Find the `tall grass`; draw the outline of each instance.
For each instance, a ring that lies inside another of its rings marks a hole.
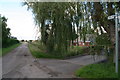
[[[32,55],[37,58],[58,58],[59,59],[63,57],[59,56],[52,55],[48,53],[46,53],[45,48],[45,46],[40,43],[33,42],[35,43],[29,43],[28,47],[29,47],[30,50]]]
[[[31,42],[33,43],[29,43],[29,48],[33,56],[37,58],[57,58],[61,59],[70,58],[68,57],[79,55],[84,54],[84,49],[87,47],[83,47],[75,46],[68,51],[69,52],[63,53],[63,55],[58,54],[57,52],[50,53],[49,54],[46,50],[45,44],[44,46],[41,42]]]

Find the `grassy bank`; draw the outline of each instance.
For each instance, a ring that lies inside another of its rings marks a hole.
[[[100,63],[96,64],[91,64],[81,68],[80,69],[75,72],[77,73],[75,73],[77,77],[86,78],[118,78],[117,74],[115,72],[115,65],[112,63]]]
[[[70,49],[68,53],[66,53],[63,55],[62,56],[58,54],[54,53],[47,53],[46,51],[46,47],[39,42],[31,42],[33,43],[29,43],[29,45],[28,45],[31,52],[34,57],[39,58],[52,58],[63,59],[71,57],[78,55],[80,55],[84,53],[84,51],[87,51],[83,49],[86,47],[72,46],[74,47]]]
[[[4,48],[0,49],[0,56],[3,56],[14,49],[15,48],[19,46],[21,44],[19,43],[17,44],[15,44],[6,48]]]
[[[63,57],[59,56],[56,56],[46,53],[44,47],[41,47],[41,45],[36,43],[29,43],[29,45],[28,46],[32,55],[37,58],[54,58],[61,59]]]

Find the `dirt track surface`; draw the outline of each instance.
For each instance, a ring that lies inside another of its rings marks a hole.
[[[32,56],[27,46],[27,43],[24,43],[6,55],[2,58],[2,69],[3,73],[2,71],[3,78],[75,78],[74,74],[75,72],[75,70],[79,69],[79,68],[84,66],[85,65],[86,65],[98,62],[105,59],[105,57],[104,56],[100,56],[95,60],[97,61],[94,61],[91,55],[84,56],[70,59],[65,60],[49,59],[37,59],[37,60],[33,57]]]

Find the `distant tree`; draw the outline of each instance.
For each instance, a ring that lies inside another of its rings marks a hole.
[[[11,29],[7,27],[7,18],[3,17],[2,18],[2,47],[7,47],[17,43],[19,43],[19,42],[16,37],[11,36],[11,35],[10,31]]]
[[[29,42],[32,42],[32,40],[29,40]]]
[[[24,42],[24,40],[21,40],[21,42]]]
[[[3,45],[1,46],[6,47],[8,44],[8,40],[10,37],[10,28],[7,28],[7,19],[4,17],[2,17],[2,43]]]

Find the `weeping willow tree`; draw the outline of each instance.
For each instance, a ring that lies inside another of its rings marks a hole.
[[[26,2],[23,4],[28,5],[28,8],[31,9],[34,15],[34,19],[35,19],[37,26],[38,24],[40,29],[41,35],[41,39],[44,44],[46,47],[48,53],[54,53],[62,55],[68,51],[70,46],[71,41],[72,41],[77,38],[75,30],[75,26],[73,25],[75,13],[76,13],[76,3],[48,3],[30,2]],[[51,24],[45,24],[47,20],[51,21],[53,21],[49,23]]]
[[[101,43],[102,39],[106,39],[104,40],[111,42],[112,46],[114,45],[115,39],[115,27],[114,29],[115,24],[113,20],[107,20],[107,18],[109,15],[113,15],[115,12],[114,13],[115,7],[118,11],[120,8],[119,3],[114,3],[96,2],[72,2],[62,3],[56,2],[58,3],[52,2],[51,3],[45,2],[24,2],[24,5],[27,5],[29,9],[31,9],[34,15],[34,18],[37,25],[39,25],[39,27],[41,34],[41,40],[46,47],[48,53],[51,53],[63,55],[70,49],[71,42],[73,45],[73,42],[76,38],[78,44],[79,39],[78,37],[85,42],[87,37],[87,34],[91,34],[95,35],[96,39],[95,45],[100,45],[109,46],[110,43],[107,44],[103,42],[104,43]],[[44,24],[48,21],[50,21],[50,23],[48,24]],[[105,32],[107,33],[104,33]]]

